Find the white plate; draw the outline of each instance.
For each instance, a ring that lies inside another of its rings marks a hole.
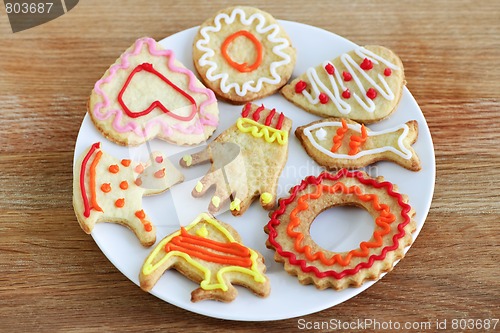
[[[190,293],[198,286],[175,271],[167,271],[154,288],[151,293],[163,300],[190,311],[212,317],[234,320],[257,321],[275,320],[302,316],[334,306],[355,296],[374,284],[370,281],[357,288],[349,288],[342,291],[327,290],[319,291],[312,285],[304,286],[285,272],[282,265],[273,261],[273,252],[265,247],[266,235],[262,229],[268,221],[267,212],[262,209],[258,203],[254,203],[242,217],[235,218],[228,211],[218,215],[219,219],[232,225],[241,234],[244,244],[258,250],[264,255],[271,284],[271,295],[264,299],[255,296],[244,288],[238,287],[239,294],[235,301],[229,304],[212,301],[190,302]],[[434,189],[435,175],[435,164],[434,151],[430,132],[421,110],[409,91],[405,87],[398,110],[388,119],[368,127],[378,130],[416,119],[419,124],[419,137],[414,147],[422,162],[422,170],[418,172],[409,171],[391,162],[381,162],[366,169],[372,176],[382,175],[388,180],[397,184],[400,192],[409,195],[410,203],[416,211],[417,228],[414,237],[420,232],[429,210]],[[182,225],[186,225],[208,206],[210,195],[205,198],[193,199],[190,193],[196,182],[208,170],[208,166],[201,166],[184,170],[187,181],[160,195],[143,198],[144,209],[158,228],[157,242]],[[321,214],[311,227],[314,240],[331,250],[342,251],[357,247],[361,241],[369,239],[373,231],[373,223],[369,214],[357,209],[337,207]],[[314,27],[293,22],[280,21],[290,36],[298,54],[294,77],[326,59],[332,59],[341,53],[351,50],[355,44],[330,32]],[[135,284],[139,284],[138,277],[143,261],[150,251],[141,246],[131,231],[119,225],[108,223],[101,223],[96,226],[92,235],[101,250],[114,265]],[[283,112],[293,120],[289,150],[289,158],[279,182],[279,196],[285,196],[289,188],[297,184],[308,175],[318,175],[322,170],[305,152],[293,134],[296,127],[320,119],[296,107],[276,94],[257,102]],[[108,141],[95,129],[87,114],[78,135],[75,150],[75,158],[94,142],[101,141],[103,149],[118,158],[125,158],[148,152],[147,144],[134,148],[121,147]],[[193,71],[192,44],[197,28],[191,28],[164,39],[160,42],[164,47],[174,50],[179,60]],[[176,166],[180,157],[187,151],[198,151],[201,147],[195,148],[177,147],[159,140],[149,142],[150,149],[163,151]],[[241,111],[241,107],[219,102],[221,123],[213,138],[236,121]],[[353,221],[347,222],[348,217]]]

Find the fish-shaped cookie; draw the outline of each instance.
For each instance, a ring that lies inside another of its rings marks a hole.
[[[207,299],[229,302],[235,299],[238,293],[234,285],[242,285],[261,297],[266,297],[270,292],[270,281],[265,275],[266,268],[263,257],[260,253],[241,244],[241,239],[237,232],[230,226],[216,219],[208,213],[202,213],[190,224],[164,238],[154,249],[145,260],[139,276],[141,288],[146,291],[150,291],[166,270],[173,268],[195,282],[200,283],[200,287],[191,292],[191,301],[195,302]]]
[[[282,88],[281,92],[283,96],[298,106],[311,113],[324,117],[341,117],[365,123],[372,123],[388,117],[396,108],[400,100],[405,83],[403,65],[398,56],[390,50],[381,46],[364,46],[340,55],[332,60],[327,60],[315,67],[308,68],[306,72]]]
[[[263,208],[269,210],[275,206],[278,180],[286,163],[288,155],[288,136],[293,122],[281,112],[251,103],[247,103],[243,108],[240,118],[230,127],[223,132],[203,150],[194,154],[184,156],[180,162],[181,166],[188,167],[210,161],[212,165],[210,170],[198,183],[191,193],[195,197],[203,196],[212,186],[216,187],[215,194],[212,198],[209,208],[209,212],[214,213],[218,212],[226,201],[231,200],[230,209],[233,216],[242,215],[254,200],[260,197],[260,201]]]
[[[418,124],[416,120],[412,120],[400,125],[380,131],[372,131],[363,125],[348,119],[329,118],[296,128],[295,134],[308,154],[319,164],[329,169],[348,168],[360,168],[381,160],[387,160],[392,161],[412,171],[417,171],[421,169],[421,165],[419,157],[411,146],[416,140],[418,136]]]
[[[96,223],[101,222],[109,222],[118,223],[128,227],[135,233],[143,246],[152,246],[156,240],[156,229],[147,216],[142,207],[142,196],[160,193],[183,180],[184,176],[176,169],[168,159],[158,152],[153,152],[149,160],[145,162],[133,161],[129,159],[117,159],[103,151],[98,141],[84,152],[74,164],[73,187],[73,204],[76,216],[81,227],[86,233],[91,233]]]

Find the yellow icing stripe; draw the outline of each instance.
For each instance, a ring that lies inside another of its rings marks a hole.
[[[236,124],[238,129],[244,133],[249,133],[253,136],[257,138],[264,138],[266,142],[271,143],[276,141],[281,145],[287,144],[288,138],[288,132],[283,130],[278,130],[274,128],[257,123],[257,122],[247,118],[239,118]],[[245,127],[244,124],[249,124],[249,126]]]
[[[203,189],[203,184],[199,181],[198,181],[195,187],[196,192],[198,192],[198,193],[202,191]]]
[[[231,272],[238,272],[252,276],[256,282],[262,283],[266,280],[263,274],[258,271],[257,262],[258,254],[253,250],[249,248],[252,265],[250,269],[238,266],[229,266],[221,268],[216,275],[217,283],[211,283],[211,270],[199,263],[186,253],[178,251],[172,251],[168,253],[154,265],[152,264],[153,260],[156,256],[172,238],[180,234],[180,230],[162,240],[155,248],[148,257],[143,266],[142,271],[144,275],[149,275],[173,256],[181,257],[194,267],[200,270],[203,274],[204,278],[200,285],[202,289],[207,290],[220,289],[227,292],[228,287],[223,278],[224,273]],[[216,220],[206,213],[202,213],[189,225],[184,228],[188,231],[202,221],[206,222],[214,227],[224,235],[229,242],[235,242],[234,237]],[[196,232],[204,233],[201,228]]]

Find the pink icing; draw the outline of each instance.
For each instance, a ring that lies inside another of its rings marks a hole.
[[[219,120],[212,115],[204,112],[206,106],[216,102],[215,96],[213,92],[206,88],[200,88],[195,85],[197,80],[192,72],[185,68],[180,68],[174,65],[175,55],[172,50],[164,50],[156,48],[156,41],[150,38],[141,38],[136,41],[134,49],[123,54],[120,63],[114,64],[109,70],[109,74],[107,77],[97,81],[94,88],[95,92],[103,98],[103,102],[97,103],[93,109],[93,113],[96,118],[100,120],[105,120],[114,115],[113,123],[113,128],[118,132],[122,133],[132,131],[139,136],[149,136],[149,133],[153,127],[159,126],[165,136],[171,136],[173,129],[185,134],[198,134],[203,133],[204,126],[217,126]],[[110,82],[119,70],[128,68],[130,66],[129,57],[134,56],[140,53],[144,44],[147,44],[150,54],[154,56],[163,56],[168,58],[167,67],[173,72],[187,75],[189,79],[188,89],[192,92],[205,94],[208,98],[199,105],[199,116],[195,123],[186,127],[179,123],[172,125],[167,124],[159,117],[152,118],[145,124],[139,124],[134,121],[126,122],[122,125],[122,116],[128,118],[121,109],[111,109],[103,113],[100,111],[110,106],[110,101],[108,97],[101,89],[101,85]]]

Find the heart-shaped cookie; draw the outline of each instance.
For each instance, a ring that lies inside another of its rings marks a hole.
[[[315,67],[308,68],[306,72],[281,89],[283,96],[298,106],[311,113],[326,117],[337,117],[346,118],[364,123],[372,123],[388,117],[396,108],[400,100],[405,83],[403,65],[399,57],[390,50],[381,46],[368,46],[357,48],[349,52],[342,54],[331,60],[327,60]]]
[[[88,104],[88,112],[97,128],[110,140],[121,145],[139,145],[155,137],[175,144],[184,145],[198,144],[208,139],[215,130],[218,123],[218,108],[215,96],[211,90],[204,87],[194,74],[175,59],[173,51],[164,49],[151,38],[141,38],[134,43],[108,70],[100,80],[96,83]]]

